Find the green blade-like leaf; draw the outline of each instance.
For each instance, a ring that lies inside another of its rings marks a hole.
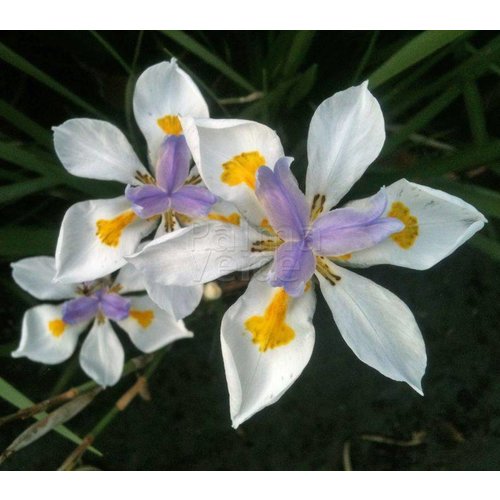
[[[34,226],[14,226],[0,228],[0,257],[8,259],[13,259],[23,257],[41,255],[53,255],[55,249],[57,234],[57,230],[53,230],[41,228]]]
[[[89,31],[94,37],[105,49],[115,60],[128,74],[132,74],[132,69],[109,43],[95,31]]]
[[[83,109],[96,116],[103,117],[102,113],[72,92],[53,78],[48,75],[32,64],[27,60],[12,50],[4,44],[0,43],[0,59],[13,66],[24,73],[30,76]]]
[[[22,393],[0,376],[0,397],[20,409],[26,408],[33,405],[34,403]],[[80,444],[83,440],[64,425],[57,425],[53,430],[62,436],[76,444]],[[44,412],[33,417],[41,421],[49,415],[45,412]],[[103,456],[101,452],[92,447],[88,449],[99,456]]]
[[[12,202],[34,193],[42,191],[60,184],[60,180],[53,177],[40,177],[36,179],[32,179],[0,187],[0,203],[5,203]]]
[[[215,68],[231,80],[242,88],[250,92],[254,92],[256,89],[249,82],[218,56],[211,52],[198,42],[184,32],[175,30],[163,30],[162,33],[197,56],[205,62]]]
[[[497,241],[481,234],[476,234],[469,242],[471,245],[492,258],[500,261],[500,243]]]
[[[486,215],[500,218],[500,193],[486,188],[477,186],[467,183],[459,182],[446,179],[436,179],[431,181],[431,186],[442,190],[459,197],[471,204]]]
[[[8,121],[17,128],[31,137],[39,144],[49,149],[52,149],[52,135],[45,129],[25,115],[3,100],[0,100],[0,117]]]
[[[484,108],[481,95],[475,81],[471,79],[467,79],[464,83],[463,87],[463,91],[471,132],[475,143],[480,145],[487,143],[489,139],[486,124],[486,120],[484,112]]]
[[[303,62],[307,55],[315,34],[315,31],[301,30],[295,34],[291,45],[288,49],[288,55],[282,72],[284,77],[287,78],[294,76]]]
[[[418,35],[407,43],[369,76],[370,88],[374,89],[405,70],[467,33],[467,31],[441,31],[426,31]]]

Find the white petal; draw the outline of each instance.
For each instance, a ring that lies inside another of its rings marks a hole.
[[[146,287],[143,276],[135,267],[130,264],[125,264],[119,271],[114,281],[114,285],[120,285],[120,294],[132,293],[146,290]]]
[[[136,347],[142,351],[148,353],[156,350],[181,338],[190,338],[194,335],[190,331],[186,329],[182,320],[176,320],[172,313],[161,309],[154,304],[146,295],[130,298],[131,303],[130,316],[125,320],[117,322],[128,334]]]
[[[318,195],[325,195],[324,210],[326,211],[339,202],[380,153],[385,139],[384,120],[379,104],[369,91],[366,83],[335,94],[321,103],[314,114],[310,124],[307,147],[308,151],[308,166],[306,178],[306,195],[310,203]]]
[[[62,306],[40,305],[30,309],[25,313],[23,318],[21,340],[18,349],[12,353],[12,357],[26,357],[34,361],[50,364],[55,364],[63,362],[71,356],[75,349],[80,334],[87,326],[89,322],[85,322],[74,325],[65,324],[62,320]]]
[[[264,213],[256,197],[251,184],[255,177],[255,171],[243,168],[243,171],[248,171],[248,182],[242,182],[232,185],[222,180],[224,165],[243,154],[252,153],[248,158],[256,158],[247,164],[255,167],[265,165],[272,169],[278,159],[284,156],[282,145],[276,133],[265,125],[250,121],[226,119],[222,120],[194,120],[185,118],[181,120],[185,136],[196,164],[203,179],[209,190],[226,201],[232,202],[252,223],[259,225],[265,217]]]
[[[61,227],[56,250],[56,267],[57,273],[56,280],[68,283],[75,283],[92,280],[108,274],[125,265],[124,257],[135,252],[141,239],[154,229],[156,222],[141,219],[134,215],[130,208],[130,202],[122,196],[113,199],[87,201],[78,203],[69,208],[64,217]],[[98,222],[101,228],[98,232]],[[110,228],[115,230],[109,233]],[[104,238],[108,235],[109,239]]]
[[[147,282],[168,285],[193,286],[208,282],[233,272],[254,269],[263,265],[272,258],[272,252],[251,252],[252,243],[264,239],[260,233],[247,226],[242,227],[231,224],[216,222],[211,222],[184,228],[154,240],[137,253],[126,259],[143,273]]]
[[[26,258],[11,264],[13,279],[21,288],[36,298],[42,300],[60,300],[74,297],[75,293],[75,286],[71,284],[53,283],[54,278],[56,274],[54,257],[34,257]]]
[[[150,157],[152,164],[156,163],[159,146],[165,137],[165,133],[156,121],[167,115],[176,116],[189,116],[199,118],[205,118],[209,116],[208,107],[197,86],[189,76],[173,62],[162,62],[146,69],[137,80],[133,101],[134,114],[139,127],[147,140]]]
[[[265,280],[267,268],[256,274],[250,282],[246,291],[225,314],[221,326],[221,343],[227,382],[230,396],[230,410],[233,427],[237,427],[243,422],[262,409],[276,402],[294,382],[299,376],[309,361],[313,349],[315,337],[312,321],[316,301],[314,291],[310,289],[297,299],[287,296],[283,289],[270,287]],[[258,338],[248,329],[260,322],[265,324],[267,319],[270,323],[275,320],[274,328],[275,336],[271,339],[265,335]],[[285,316],[280,319],[274,314],[285,306]],[[269,343],[270,340],[279,343],[272,348]],[[288,302],[283,303],[283,296]],[[274,307],[269,305],[274,302]]]
[[[147,171],[143,166],[123,133],[116,126],[104,121],[84,118],[68,120],[61,125],[53,128],[54,134],[54,144],[57,155],[65,168],[73,175],[94,179],[113,180],[125,183],[137,183],[136,174],[147,175]]]
[[[203,293],[203,285],[189,286],[179,286],[171,285],[167,286],[152,282],[146,282],[146,291],[153,302],[162,309],[171,313],[177,320],[182,319],[190,315],[200,303]]]
[[[420,270],[428,269],[449,255],[481,229],[486,221],[483,215],[472,206],[461,199],[438,190],[423,186],[402,179],[386,188],[388,199],[387,215],[395,214],[394,209],[401,202],[408,208],[411,215],[417,218],[418,232],[412,243],[402,246],[400,241],[394,236],[371,248],[353,254],[346,264],[365,267],[377,264],[391,264]],[[351,205],[358,203],[354,201]]]
[[[101,322],[96,320],[92,328],[86,338],[82,346],[79,359],[82,368],[86,374],[98,384],[104,387],[110,386],[116,384],[119,380],[123,371],[124,357],[124,350],[109,321],[106,319]]]
[[[332,312],[336,324],[344,340],[360,359],[386,376],[397,381],[404,381],[422,395],[421,381],[426,367],[426,357],[424,341],[414,317],[408,307],[397,297],[389,291],[369,280],[345,269],[330,264],[330,270],[341,279],[333,285],[317,272],[317,274],[324,297]]]

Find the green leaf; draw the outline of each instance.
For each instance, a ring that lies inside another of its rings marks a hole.
[[[34,403],[18,390],[4,379],[0,376],[0,397],[7,401],[19,409],[26,408],[33,405]],[[79,444],[83,441],[80,437],[71,431],[64,425],[59,425],[53,429],[53,430],[62,436],[76,444]],[[44,412],[33,417],[41,421],[49,415],[45,412]],[[88,449],[99,456],[103,456],[101,452],[92,447]]]
[[[257,90],[248,81],[233,69],[223,60],[218,56],[211,52],[198,42],[184,32],[175,30],[163,30],[162,33],[179,44],[211,66],[215,68],[231,80],[242,88],[250,92]]]
[[[437,188],[459,197],[471,204],[486,215],[500,218],[500,193],[492,190],[467,183],[459,182],[446,179],[436,179],[431,181],[430,186]]]
[[[467,31],[454,31],[450,30],[442,31],[426,31],[418,35],[407,43],[369,76],[370,88],[374,89],[427,57],[467,33]]]
[[[57,230],[53,230],[41,228],[34,226],[15,226],[13,227],[6,227],[0,228],[0,256],[9,259],[29,256],[44,255],[54,255],[57,234]]]
[[[89,31],[94,37],[115,60],[129,75],[132,73],[132,69],[111,45],[95,31]]]
[[[8,121],[17,128],[31,137],[39,144],[49,149],[52,149],[52,135],[45,129],[25,115],[3,100],[0,100],[0,116],[4,119]]]
[[[500,243],[488,237],[481,234],[476,234],[470,241],[469,239],[469,244],[476,248],[490,257],[496,260],[500,260]]]
[[[60,182],[57,178],[51,177],[40,177],[36,179],[32,179],[0,187],[0,203],[4,203],[16,201],[18,199],[31,194],[42,191],[60,184]]]
[[[290,47],[288,47],[287,56],[283,69],[283,77],[288,78],[294,76],[306,57],[316,32],[315,31],[301,30],[295,34]]]
[[[36,67],[28,61],[5,45],[0,42],[0,59],[16,68],[26,74],[30,76],[83,109],[94,115],[103,117],[102,113],[72,92],[63,85]]]
[[[464,82],[463,91],[471,132],[475,143],[480,145],[488,142],[488,134],[486,125],[486,121],[482,99],[476,83],[473,79],[468,79]]]

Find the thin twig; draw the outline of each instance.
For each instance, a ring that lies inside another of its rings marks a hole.
[[[422,135],[417,133],[411,133],[408,138],[413,143],[425,146],[442,151],[453,152],[457,150],[455,146]],[[397,132],[404,127],[400,125],[387,125],[387,130],[391,132]]]
[[[352,441],[348,440],[344,442],[343,451],[343,466],[345,471],[352,471],[351,452],[351,442]]]
[[[251,103],[264,97],[264,93],[260,91],[256,91],[244,96],[236,97],[222,98],[218,99],[218,103],[222,105],[233,105]]]

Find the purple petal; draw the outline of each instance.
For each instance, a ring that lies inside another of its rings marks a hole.
[[[171,206],[174,211],[194,217],[205,216],[208,214],[212,206],[217,200],[216,196],[205,188],[200,186],[185,185],[171,196]]]
[[[170,194],[176,191],[183,185],[189,174],[190,152],[184,135],[175,136],[173,135],[166,138],[161,145],[160,153],[156,169],[156,178],[157,184]]]
[[[334,210],[320,217],[314,222],[311,233],[312,246],[317,255],[330,256],[341,255],[371,247],[379,243],[391,235],[402,230],[405,225],[397,219],[382,216],[387,206],[387,199],[383,189],[376,195],[367,199],[353,208],[348,207]]]
[[[257,173],[257,179],[255,192],[266,213],[270,224],[284,241],[295,241],[303,239],[309,219],[309,210],[306,200],[289,168],[292,158],[283,157],[276,162],[274,172],[266,166],[260,168]]]
[[[141,218],[147,218],[165,212],[169,207],[170,199],[168,194],[162,189],[154,185],[144,185],[135,187],[127,186],[125,192],[125,196],[132,204],[133,211]]]
[[[127,319],[131,305],[129,300],[115,293],[106,293],[103,294],[100,302],[100,306],[103,313],[109,319],[117,321]]]
[[[70,324],[74,324],[90,320],[95,316],[98,310],[99,300],[96,296],[82,296],[63,303],[62,308],[62,318],[65,323]]]
[[[299,242],[286,242],[281,245],[275,253],[273,265],[269,273],[268,278],[270,284],[275,287],[283,287],[288,294],[294,297],[300,296],[304,291],[306,284],[312,276],[315,270],[315,257],[312,251],[308,246],[304,240]]]

